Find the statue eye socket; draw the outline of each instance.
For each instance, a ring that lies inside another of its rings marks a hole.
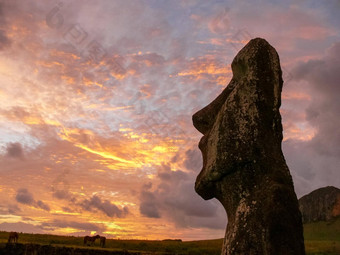
[[[232,63],[231,68],[232,66],[233,78],[237,80],[244,76],[245,76],[248,71],[248,69],[247,64],[243,61],[245,60],[235,59]]]

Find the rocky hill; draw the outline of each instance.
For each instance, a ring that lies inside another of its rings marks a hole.
[[[306,195],[299,199],[299,208],[302,214],[303,223],[307,223],[321,221],[329,221],[336,218],[336,217],[340,216],[340,189],[335,187],[329,186],[322,188],[318,189]]]

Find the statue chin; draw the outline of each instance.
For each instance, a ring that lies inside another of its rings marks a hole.
[[[207,168],[207,164],[204,161],[203,166],[203,167],[196,179],[195,186],[195,190],[203,199],[208,200],[214,198],[215,198],[216,194],[216,185],[214,175],[212,169]]]
[[[215,193],[214,190],[215,188],[213,182],[198,180],[198,178],[197,177],[195,184],[195,190],[203,199],[207,200],[211,199],[215,197]]]

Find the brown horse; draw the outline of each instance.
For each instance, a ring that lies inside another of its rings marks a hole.
[[[100,245],[103,249],[105,247],[106,237],[102,236],[100,236]]]
[[[17,232],[10,232],[9,234],[8,243],[17,243],[18,239],[19,236]]]
[[[90,246],[94,245],[94,244],[97,238],[98,239],[101,237],[98,235],[94,236],[91,236],[93,237],[87,236],[85,236],[84,239],[84,245],[90,245]]]

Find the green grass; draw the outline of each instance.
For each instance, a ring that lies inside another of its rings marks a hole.
[[[156,254],[172,254],[195,255],[202,254],[211,255],[220,254],[223,239],[199,241],[182,242],[176,241],[159,241],[137,240],[127,240],[107,239],[105,249],[116,251],[116,250],[120,250],[153,252]],[[83,245],[83,237],[62,236],[50,235],[33,234],[19,233],[19,243],[32,243],[44,245],[62,246],[71,247],[79,247],[86,248]],[[8,232],[0,232],[0,243],[6,243],[8,238]],[[97,240],[95,246],[87,247],[91,249],[103,249],[99,247],[99,240]]]
[[[320,222],[305,224],[304,227],[304,231],[305,245],[307,254],[314,255],[328,254],[335,255],[340,255],[340,217],[336,220],[331,222]]]
[[[320,240],[333,241],[340,241],[340,217],[336,220],[331,222],[319,222],[307,224],[304,225],[304,236],[306,240],[317,240],[322,241]]]
[[[65,236],[52,235],[42,234],[34,234],[20,233],[19,236],[19,242],[22,243],[33,243],[47,245],[54,245],[58,244],[65,245],[69,245],[78,246],[83,244],[83,238],[79,237]],[[0,232],[0,243],[7,242],[8,238],[8,233],[6,232]]]
[[[183,242],[167,240],[169,241],[128,240],[107,239],[105,249],[112,250],[122,250],[152,252],[155,254],[173,254],[194,255],[198,254],[213,255],[219,255],[221,250],[223,240],[221,239],[200,241],[193,241]],[[320,255],[324,254],[333,255],[340,255],[340,217],[336,221],[330,222],[321,222],[306,224],[304,226],[305,247],[308,255]],[[32,243],[44,245],[75,247],[83,247],[83,237],[61,236],[51,235],[31,234],[21,233],[19,236],[19,243]],[[6,243],[8,238],[8,232],[0,232],[0,244]],[[99,240],[97,240],[95,247],[87,247],[91,249],[103,249],[99,247]]]

